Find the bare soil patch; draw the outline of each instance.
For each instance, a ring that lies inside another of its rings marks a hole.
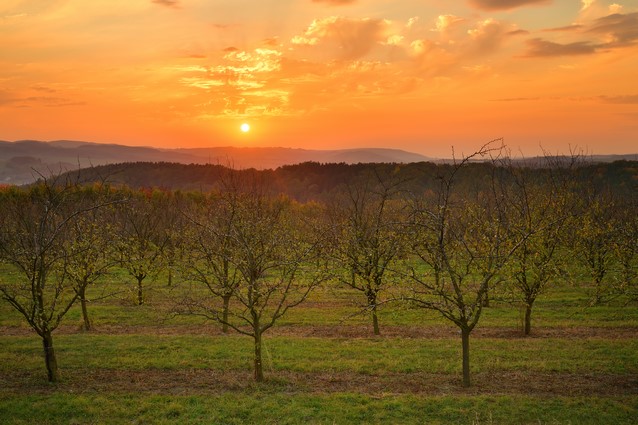
[[[638,395],[638,375],[591,374],[503,372],[477,373],[473,375],[473,387],[464,389],[461,384],[461,377],[455,374],[409,373],[385,373],[374,375],[349,372],[327,373],[301,373],[289,371],[268,372],[266,383],[255,384],[249,371],[189,370],[151,370],[139,371],[92,369],[64,370],[62,382],[55,385],[47,384],[43,375],[17,371],[3,372],[0,376],[0,395],[45,394],[60,392],[79,394],[94,393],[136,393],[170,395],[195,395],[218,394],[224,392],[241,392],[264,391],[295,394],[354,393],[381,396],[396,394],[416,394],[428,396],[459,395],[516,395],[553,396],[619,396]]]
[[[374,337],[371,326],[363,325],[295,325],[286,326],[277,326],[268,331],[267,336],[313,337],[320,338],[407,338],[440,339],[458,338],[459,332],[457,328],[450,326],[386,326],[381,329],[382,335]],[[596,338],[618,340],[634,339],[638,338],[638,327],[582,327],[551,327],[534,329],[531,335],[525,336],[520,329],[495,327],[477,328],[472,332],[472,338],[507,339],[543,338],[580,339]],[[172,325],[162,324],[157,326],[101,325],[88,333],[98,335],[204,335],[217,336],[222,335],[221,327],[214,324],[198,325]],[[31,329],[26,327],[15,327],[1,326],[0,331],[0,336],[22,336],[35,335]],[[80,334],[85,332],[76,325],[63,325],[54,332],[59,335]],[[229,333],[234,334],[234,330]]]

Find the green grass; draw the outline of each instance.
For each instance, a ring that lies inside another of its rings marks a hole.
[[[599,306],[588,306],[589,298],[582,289],[565,285],[554,287],[539,298],[533,312],[533,330],[553,329],[549,337],[523,338],[518,332],[522,319],[520,307],[495,296],[491,307],[484,310],[478,327],[471,339],[471,371],[478,376],[519,376],[524,377],[573,375],[587,377],[605,375],[622,378],[627,391],[572,396],[520,391],[482,394],[480,389],[461,390],[459,380],[450,380],[453,389],[433,388],[433,394],[390,391],[375,387],[360,391],[314,388],[314,381],[291,383],[291,377],[320,374],[382,382],[386,376],[405,383],[431,373],[459,377],[461,369],[461,344],[457,329],[435,313],[388,303],[380,311],[381,330],[391,326],[395,333],[372,338],[369,314],[360,314],[361,293],[329,284],[313,293],[307,303],[289,312],[264,338],[264,367],[268,382],[219,391],[189,390],[187,379],[173,395],[170,381],[162,391],[135,393],[121,378],[122,387],[101,391],[82,387],[83,375],[108,376],[110,372],[141,377],[155,372],[160,378],[212,372],[249,381],[253,348],[251,338],[233,333],[221,336],[217,330],[208,335],[200,330],[214,325],[197,316],[170,317],[169,310],[183,288],[179,285],[168,288],[163,275],[146,282],[146,305],[136,307],[132,281],[119,271],[105,283],[90,289],[90,314],[98,333],[79,332],[81,317],[79,306],[73,307],[63,321],[63,328],[53,333],[63,381],[59,387],[46,384],[40,339],[8,304],[0,302],[0,424],[87,424],[91,423],[138,424],[299,424],[420,423],[439,424],[638,424],[638,336],[615,337],[614,331],[638,327],[638,307],[621,299]],[[596,328],[595,336],[572,335],[571,328]],[[428,331],[435,337],[407,336],[414,328]],[[339,330],[357,326],[356,337],[340,336]],[[314,335],[313,327],[331,330],[330,337]],[[7,383],[24,381],[24,388],[11,388]],[[102,299],[104,293],[116,294]]]
[[[354,339],[340,338],[266,337],[264,341],[264,363],[267,370],[288,370],[298,372],[350,372],[367,374],[424,372],[431,373],[458,373],[460,369],[460,338],[447,339],[363,338]],[[102,335],[78,334],[74,335],[59,335],[55,339],[60,366],[64,368],[99,368],[133,370],[156,369],[191,369],[244,370],[252,368],[252,339],[237,335],[211,337],[199,335]],[[599,339],[572,340],[566,345],[561,339],[550,338],[520,339],[513,341],[503,339],[475,338],[471,343],[472,372],[499,371],[589,373],[594,372],[620,374],[638,373],[638,339],[623,341]],[[21,369],[37,371],[42,367],[41,342],[34,336],[0,337],[0,370],[19,364]]]
[[[5,424],[79,424],[100,423],[123,424],[172,424],[177,423],[200,424],[379,424],[397,423],[406,424],[601,424],[633,424],[638,414],[638,398],[632,397],[603,399],[589,398],[488,397],[419,397],[410,395],[373,397],[349,393],[323,395],[319,396],[278,394],[253,393],[223,394],[215,396],[148,396],[132,394],[99,395],[56,394],[49,396],[30,396],[0,398],[0,417]]]

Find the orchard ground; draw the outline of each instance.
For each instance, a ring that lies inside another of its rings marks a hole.
[[[95,330],[83,332],[80,306],[74,306],[54,335],[62,382],[48,385],[42,357],[41,341],[7,303],[0,304],[0,422],[10,424],[81,424],[98,423],[165,424],[173,423],[214,424],[269,423],[273,424],[426,423],[492,424],[630,424],[638,422],[638,305],[620,297],[600,306],[590,306],[586,289],[560,284],[541,297],[535,306],[532,336],[522,336],[522,306],[494,297],[471,338],[472,388],[463,388],[461,373],[461,341],[457,329],[435,314],[393,303],[385,304],[380,313],[381,336],[373,336],[369,316],[357,306],[358,293],[329,283],[316,290],[307,301],[291,311],[264,335],[266,382],[257,384],[252,380],[252,339],[235,333],[223,334],[219,325],[194,316],[175,316],[170,313],[181,285],[168,286],[164,275],[149,283],[144,306],[135,305],[134,284],[122,273],[116,273],[90,289],[89,311]],[[117,295],[99,300],[104,293]]]

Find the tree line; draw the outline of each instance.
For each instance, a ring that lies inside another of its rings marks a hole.
[[[199,315],[220,324],[224,332],[237,331],[254,341],[254,379],[263,380],[262,337],[286,312],[304,302],[318,285],[344,285],[360,296],[361,309],[369,314],[374,335],[383,333],[377,310],[390,302],[435,311],[461,331],[463,385],[470,386],[470,336],[493,297],[516,299],[525,307],[524,335],[531,334],[534,302],[561,279],[584,284],[594,304],[619,296],[637,300],[638,224],[636,179],[605,185],[579,157],[563,158],[548,157],[533,167],[524,167],[510,159],[503,148],[488,144],[473,154],[444,165],[413,166],[376,164],[354,166],[358,171],[314,199],[301,201],[281,192],[282,179],[274,173],[216,167],[215,187],[207,191],[135,188],[103,181],[83,184],[72,174],[44,178],[29,187],[3,187],[0,191],[0,297],[11,305],[42,340],[45,365],[49,382],[60,380],[52,335],[73,305],[80,304],[84,329],[91,330],[87,291],[115,268],[126,271],[135,288],[137,305],[144,304],[147,278],[165,270],[170,284],[181,288],[171,313]],[[321,164],[305,164],[316,175],[321,174]],[[637,164],[623,163],[621,167],[638,169]],[[329,174],[336,166],[326,165],[323,172]]]

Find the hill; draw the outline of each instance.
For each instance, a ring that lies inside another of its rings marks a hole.
[[[439,177],[449,174],[454,166],[445,162],[423,162],[403,164],[389,163],[359,163],[355,164],[306,162],[299,164],[281,166],[273,170],[233,169],[217,164],[185,164],[162,162],[137,162],[96,166],[68,172],[68,178],[81,184],[106,183],[116,186],[126,186],[139,189],[157,188],[162,190],[201,191],[218,190],[231,173],[251,179],[256,178],[267,183],[269,190],[275,194],[284,194],[302,202],[313,200],[322,201],[331,198],[337,190],[360,179],[369,179],[373,175],[400,181],[404,192],[419,193],[435,190],[440,181]],[[638,189],[638,161],[621,160],[607,163],[587,161],[574,168],[563,168],[566,177],[592,191],[610,191],[623,198],[634,199]],[[457,173],[456,186],[462,192],[472,193],[483,183],[489,182],[494,174],[494,164],[487,162],[478,162],[469,164]],[[515,163],[529,180],[541,179],[555,172],[558,168],[544,168],[540,165],[530,166]],[[497,165],[497,173],[506,178],[507,170]]]
[[[0,141],[0,183],[9,184],[26,184],[36,180],[39,174],[47,175],[84,168],[109,164],[141,162],[168,162],[184,164],[215,164],[230,165],[235,168],[275,169],[282,166],[302,163],[311,161],[321,163],[406,163],[426,161],[430,159],[418,154],[396,149],[367,148],[363,149],[327,150],[296,149],[275,147],[269,148],[252,148],[222,147],[183,149],[162,149],[150,147],[138,147],[65,140],[48,142],[26,140],[13,142]]]

